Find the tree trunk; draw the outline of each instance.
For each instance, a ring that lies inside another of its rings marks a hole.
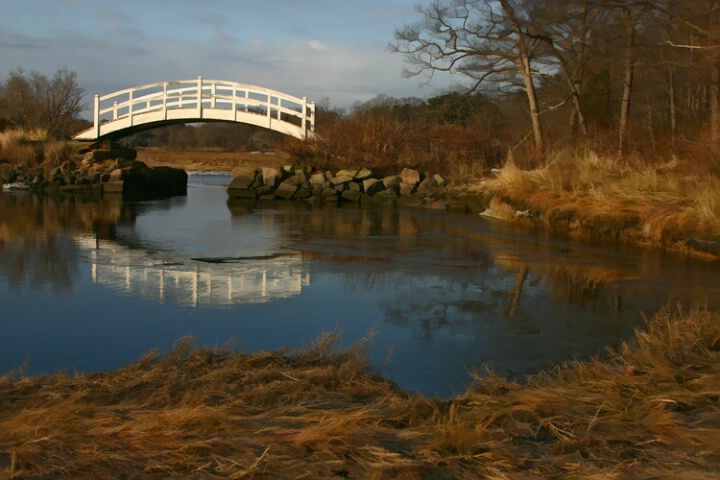
[[[671,138],[671,145],[674,151],[676,146],[677,132],[677,111],[675,91],[675,70],[673,66],[668,67],[668,96],[670,116]]]
[[[580,82],[576,80],[573,83],[574,87],[573,94],[573,100],[576,119],[582,135],[587,137],[588,133],[587,126],[584,115],[582,109],[580,95],[580,91],[581,87]]]
[[[623,93],[621,110],[619,128],[619,152],[621,156],[625,153],[626,149],[629,126],[630,108],[634,74],[635,20],[631,17],[630,9],[625,9],[623,13],[626,23],[626,32],[627,36],[625,54],[625,74],[623,86]]]
[[[710,130],[711,128],[710,137],[713,142],[718,142],[720,139],[720,98],[719,93],[720,69],[716,63],[711,70],[710,104]]]
[[[529,105],[533,131],[534,145],[536,150],[540,157],[544,157],[545,152],[543,132],[542,127],[538,103],[530,65],[530,61],[527,55],[522,54],[519,60],[520,64],[520,71],[523,78]]]

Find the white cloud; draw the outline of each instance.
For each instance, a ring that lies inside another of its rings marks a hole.
[[[321,42],[317,40],[312,40],[308,42],[309,47],[314,50],[323,51],[321,50],[326,50],[329,48],[328,45]]]

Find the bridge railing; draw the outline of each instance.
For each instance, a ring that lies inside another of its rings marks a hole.
[[[306,97],[299,98],[285,93],[253,85],[224,81],[206,80],[199,76],[196,80],[184,80],[154,83],[126,89],[102,96],[95,95],[94,108],[94,134],[96,139],[101,136],[101,127],[107,126],[111,122],[122,121],[130,127],[134,126],[136,117],[154,112],[160,113],[159,121],[171,118],[186,118],[201,121],[205,119],[225,119],[232,120],[239,112],[266,117],[268,129],[273,121],[287,122],[299,128],[303,139],[310,132],[314,132],[315,122],[315,105],[307,101]]]

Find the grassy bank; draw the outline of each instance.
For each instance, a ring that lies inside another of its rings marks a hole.
[[[104,374],[24,377],[16,371],[0,379],[0,478],[599,478],[716,478],[720,469],[720,315],[703,311],[667,311],[652,316],[633,341],[603,361],[572,362],[518,383],[484,371],[465,394],[450,400],[431,399],[402,390],[369,371],[362,345],[338,353],[335,335],[323,336],[317,344],[296,352],[268,352],[249,355],[224,348],[195,350],[189,341],[180,342],[167,356],[150,353],[133,365]]]
[[[292,162],[290,155],[284,152],[258,152],[254,153],[240,152],[230,152],[207,150],[189,150],[139,149],[137,159],[143,161],[150,167],[161,166],[169,166],[190,171],[225,171],[229,172],[238,165],[246,165],[260,167],[281,167]]]
[[[675,159],[652,164],[636,159],[618,159],[608,156],[601,156],[591,151],[554,153],[542,167],[529,170],[521,170],[511,158],[498,173],[488,178],[461,186],[459,193],[492,197],[490,208],[496,216],[507,219],[526,218],[515,213],[521,211],[550,230],[573,233],[577,235],[617,239],[623,241],[678,250],[705,252],[715,257],[720,253],[717,244],[720,239],[720,180],[712,170]]]

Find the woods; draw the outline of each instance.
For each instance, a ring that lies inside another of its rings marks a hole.
[[[538,165],[554,151],[584,145],[604,155],[628,156],[637,153],[647,161],[668,152],[686,157],[698,155],[714,163],[714,150],[703,146],[720,141],[720,2],[703,0],[609,0],[437,0],[417,7],[416,20],[396,29],[389,50],[405,57],[405,75],[432,86],[435,74],[450,73],[460,81],[454,91],[436,92],[429,98],[396,98],[381,94],[346,109],[334,108],[329,98],[319,100],[317,126],[322,138],[310,148],[252,126],[235,124],[175,125],[125,139],[127,146],[191,149],[220,149],[228,151],[253,151],[278,148],[339,162],[422,164],[426,162],[455,166],[459,158],[464,169],[493,166],[510,151],[530,168]],[[0,87],[0,128],[44,129],[53,138],[63,138],[79,130],[83,91],[78,85],[76,73],[61,67],[50,79],[36,72],[13,71]]]
[[[11,72],[6,82],[0,85],[0,123],[12,128],[28,130],[44,130],[53,139],[61,139],[79,130],[82,121],[78,118],[84,107],[82,103],[84,92],[77,82],[77,74],[65,68],[59,68],[51,79],[35,71],[26,74],[21,68]]]
[[[390,50],[403,54],[407,61],[406,76],[423,76],[429,82],[436,71],[455,73],[466,78],[469,91],[483,93],[498,101],[505,101],[522,93],[535,153],[543,156],[550,145],[564,139],[596,133],[608,128],[615,131],[618,151],[624,155],[642,140],[651,144],[666,136],[673,148],[680,139],[719,139],[718,94],[720,43],[718,25],[719,2],[698,0],[621,1],[559,0],[464,0],[449,2],[437,1],[417,8],[420,20],[397,29]],[[560,123],[556,111],[562,112],[568,122]]]

